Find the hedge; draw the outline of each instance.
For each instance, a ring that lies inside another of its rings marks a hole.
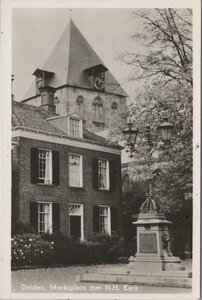
[[[38,235],[30,233],[27,233],[23,234],[14,234],[12,240],[11,240],[12,266],[19,266],[46,265],[52,263],[54,255],[54,252],[53,243],[44,240]]]
[[[87,240],[81,242],[72,238],[67,238],[60,233],[49,235],[40,236],[35,234],[30,234],[25,233],[21,234],[14,234],[12,240],[12,266],[47,265],[61,264],[65,265],[74,264],[78,264],[113,263],[120,257],[124,256],[125,253],[124,248],[124,243],[123,239],[113,232],[111,236],[107,235],[95,234],[89,236]]]

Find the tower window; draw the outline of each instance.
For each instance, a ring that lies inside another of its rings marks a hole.
[[[113,102],[111,106],[111,110],[112,114],[116,114],[118,109],[118,104],[115,102]]]
[[[84,111],[84,98],[82,96],[78,96],[78,98],[76,100],[77,107],[78,109],[78,113],[81,115],[83,115]]]
[[[103,101],[100,97],[96,97],[93,102],[92,107],[93,105],[93,121],[96,125],[100,126],[104,126],[105,122],[104,111],[104,106]]]

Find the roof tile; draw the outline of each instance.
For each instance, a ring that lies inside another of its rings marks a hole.
[[[47,119],[57,115],[43,109],[45,108],[38,107],[20,102],[12,101],[12,124],[13,128],[16,127],[31,128],[29,129],[40,130],[49,133],[65,136],[71,138],[68,134],[50,123]],[[86,140],[97,143],[103,146],[107,146],[117,148],[121,148],[118,144],[97,135],[84,128],[83,139]],[[72,138],[76,139],[78,138],[71,137]]]

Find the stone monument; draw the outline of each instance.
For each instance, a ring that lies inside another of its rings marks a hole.
[[[157,271],[180,270],[184,270],[184,267],[181,266],[181,261],[179,257],[175,257],[171,252],[170,247],[169,230],[170,221],[167,221],[164,214],[157,211],[157,207],[154,200],[148,198],[142,205],[140,209],[140,213],[136,222],[132,223],[137,226],[137,251],[136,255],[129,258],[129,264],[127,268],[135,270]]]
[[[98,269],[98,273],[94,274],[88,274],[80,275],[76,280],[83,282],[93,282],[116,283],[142,285],[148,285],[172,287],[176,287],[191,288],[192,284],[192,271],[185,271],[185,267],[181,266],[181,261],[179,257],[174,257],[170,249],[169,228],[171,222],[166,220],[164,213],[158,211],[155,201],[149,197],[141,206],[137,221],[133,223],[137,228],[137,253],[129,258],[129,262],[126,266],[122,267],[106,269],[102,268]]]

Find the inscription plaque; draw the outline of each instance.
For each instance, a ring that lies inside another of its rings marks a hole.
[[[139,236],[139,252],[142,253],[157,253],[157,238],[155,233],[141,233]]]

